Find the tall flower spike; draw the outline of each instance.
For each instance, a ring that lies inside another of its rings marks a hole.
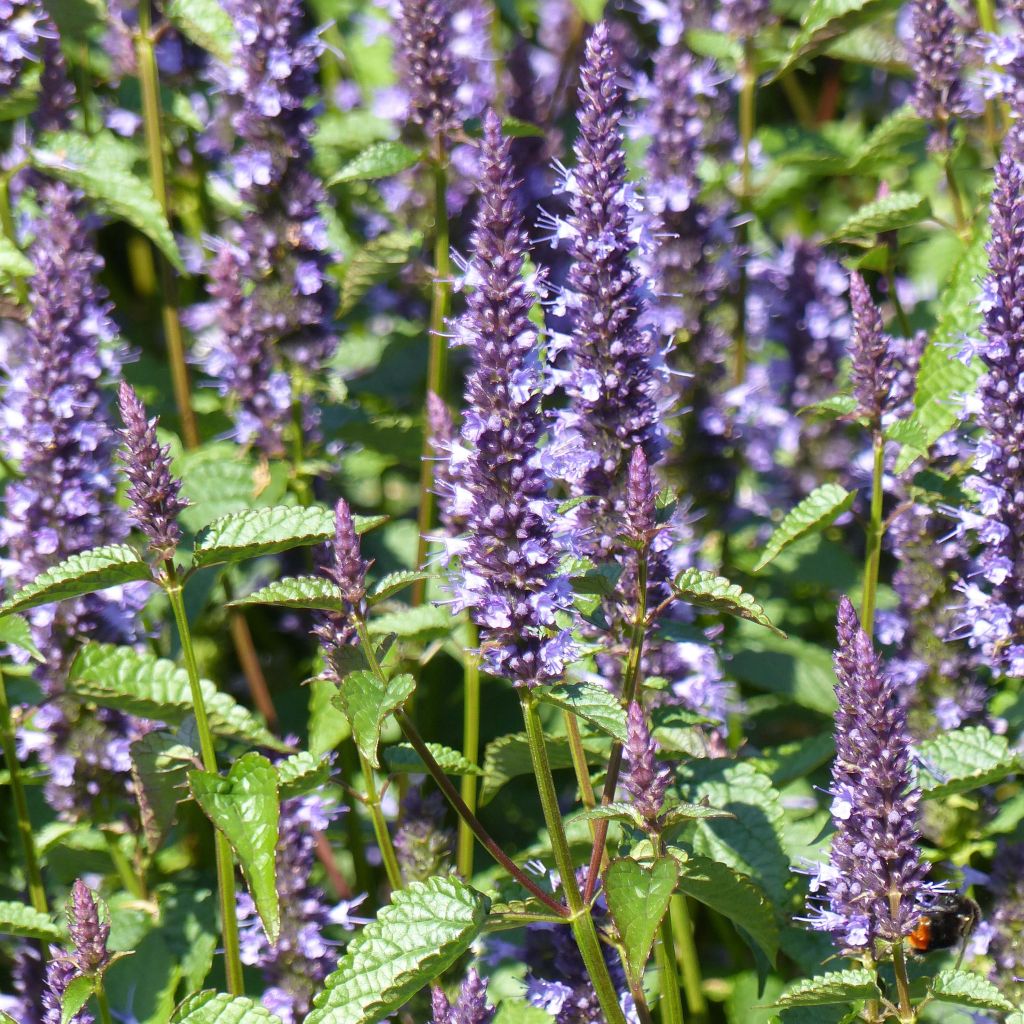
[[[173,556],[181,536],[181,530],[177,520],[180,513],[190,502],[180,497],[181,481],[170,472],[169,446],[159,446],[156,433],[158,418],[148,419],[145,407],[130,384],[122,380],[118,395],[120,410],[125,429],[119,432],[124,442],[120,454],[130,485],[128,492],[132,518],[148,539],[150,551],[158,561],[165,561]]]
[[[850,277],[850,292],[853,317],[853,329],[851,341],[851,378],[854,394],[858,402],[858,414],[878,425],[887,409],[896,372],[890,339],[885,335],[881,315],[864,280],[859,273],[853,272]]]
[[[664,445],[660,419],[659,358],[654,336],[640,324],[645,305],[644,282],[631,254],[635,246],[632,233],[638,205],[626,178],[626,163],[621,128],[623,94],[618,80],[622,71],[604,22],[590,36],[581,73],[579,135],[575,147],[577,166],[564,183],[572,198],[572,213],[567,225],[574,261],[569,273],[565,302],[573,323],[565,385],[570,402],[555,429],[555,446],[582,451],[559,470],[575,494],[594,496],[593,504],[579,513],[581,547],[604,552],[613,546],[625,508],[626,467],[634,449],[642,448],[650,465],[660,460]]]
[[[1024,676],[1024,439],[1024,197],[1021,171],[1010,155],[1004,155],[997,166],[990,219],[992,228],[982,339],[977,350],[987,369],[979,384],[976,399],[977,417],[983,430],[973,465],[977,473],[967,483],[979,496],[977,506],[962,513],[963,528],[976,531],[981,544],[977,570],[958,585],[967,599],[958,629],[983,656],[994,672]]]
[[[482,979],[474,968],[470,968],[455,1004],[451,1005],[439,987],[432,991],[433,1024],[491,1024],[495,1015],[495,1008],[487,1004],[487,983]]]
[[[469,347],[474,366],[466,384],[466,406],[461,436],[466,461],[459,470],[459,486],[465,489],[468,535],[462,555],[460,580],[456,582],[456,606],[468,608],[479,629],[487,669],[520,685],[532,685],[561,674],[567,638],[549,636],[558,608],[565,607],[569,596],[554,578],[559,554],[549,528],[552,512],[547,499],[548,482],[539,464],[537,445],[544,427],[540,401],[540,378],[536,357],[537,333],[528,315],[534,299],[522,276],[527,240],[516,198],[508,140],[502,136],[498,117],[491,111],[486,115],[481,153],[481,192],[473,239],[474,252],[468,277],[478,283],[468,298],[466,315],[456,324],[456,338]]]
[[[92,891],[81,879],[77,879],[73,886],[67,909],[69,932],[73,948],[72,959],[80,974],[91,975],[99,971],[109,962],[110,956],[107,947],[110,925],[100,919],[99,909]]]
[[[637,544],[648,544],[656,532],[656,503],[657,491],[647,459],[642,448],[636,448],[632,454],[629,465],[626,492],[625,524],[627,536]]]
[[[721,18],[725,29],[731,34],[743,40],[753,39],[766,25],[771,16],[771,0],[721,0]]]
[[[915,85],[912,103],[918,115],[936,125],[931,144],[934,149],[947,149],[951,143],[949,122],[969,112],[970,103],[963,77],[965,27],[961,25],[947,0],[912,0],[910,7],[911,32],[909,46],[915,77]]]
[[[820,869],[811,893],[824,884],[826,897],[812,896],[812,927],[831,933],[838,947],[845,952],[874,951],[876,940],[901,941],[916,925],[925,891],[925,868],[918,849],[919,790],[914,786],[910,765],[911,738],[907,728],[906,710],[891,679],[859,622],[851,603],[844,595],[838,609],[836,663],[838,709],[835,722],[836,753],[832,774],[832,814],[835,826],[829,865]]]
[[[623,787],[633,798],[633,804],[643,817],[653,822],[660,814],[671,775],[670,769],[659,764],[656,758],[656,745],[650,734],[643,709],[638,702],[634,701],[629,706],[627,718],[627,741],[625,745],[625,754],[629,768],[623,779]]]

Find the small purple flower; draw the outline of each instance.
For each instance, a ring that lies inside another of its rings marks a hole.
[[[629,768],[623,778],[623,787],[632,798],[632,804],[648,822],[654,823],[660,814],[672,773],[667,767],[659,764],[656,757],[657,746],[650,734],[643,708],[634,700],[629,706],[627,718],[627,740],[624,749]]]
[[[864,280],[858,272],[850,274],[850,291],[853,320],[853,332],[851,342],[851,380],[854,394],[858,402],[858,415],[867,419],[877,428],[888,408],[896,369],[893,362],[893,353],[890,339],[885,335],[881,315]]]
[[[457,499],[455,469],[453,464],[454,446],[457,442],[456,430],[450,409],[438,395],[431,391],[427,393],[426,416],[431,448],[436,462],[434,472],[434,487],[439,500],[439,516],[446,538],[452,538],[463,532],[465,525],[464,516],[457,511],[455,504]]]
[[[432,994],[433,1024],[491,1024],[495,1015],[495,1008],[487,1004],[487,982],[480,977],[475,968],[470,968],[454,1006],[450,1003],[440,988],[434,988]]]
[[[73,949],[71,957],[78,972],[84,975],[92,975],[102,971],[111,958],[107,946],[110,929],[109,922],[101,920],[98,906],[92,891],[81,879],[77,879],[73,886],[67,909],[69,932]]]
[[[42,998],[43,1014],[41,1024],[61,1024],[63,996],[72,980],[79,974],[74,963],[59,947],[50,946],[50,958],[46,966],[45,977],[45,985]],[[94,1024],[94,1017],[84,1008],[71,1018],[70,1024]]]
[[[27,65],[39,59],[39,53],[48,20],[38,0],[0,0],[0,96],[4,95],[16,85]]]

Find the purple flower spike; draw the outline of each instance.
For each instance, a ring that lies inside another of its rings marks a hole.
[[[59,947],[50,946],[50,958],[46,966],[44,990],[42,998],[43,1014],[41,1024],[61,1024],[63,996],[71,982],[78,974],[75,963],[63,953]],[[94,1024],[94,1017],[84,1008],[71,1018],[70,1024]]]
[[[625,516],[626,534],[634,542],[642,545],[650,542],[656,531],[656,504],[657,490],[646,456],[641,448],[636,448],[630,460],[626,491],[626,505]]]
[[[47,19],[38,0],[0,0],[0,97],[16,86],[26,65],[38,59]]]
[[[911,32],[909,47],[916,80],[912,102],[917,115],[935,123],[936,127],[931,144],[935,149],[947,149],[950,144],[950,121],[970,112],[970,101],[961,77],[963,69],[965,28],[959,21],[947,0],[914,0],[911,4]]]
[[[820,868],[811,888],[812,927],[831,933],[838,947],[845,952],[874,952],[876,940],[900,941],[913,930],[918,918],[921,898],[926,892],[926,865],[922,863],[918,846],[919,790],[914,787],[910,764],[911,738],[907,727],[906,710],[890,677],[864,631],[849,600],[844,595],[838,608],[836,664],[838,708],[835,725],[836,753],[832,775],[832,814],[835,826],[829,865]],[[825,897],[817,895],[820,886],[825,888]]]
[[[410,100],[410,116],[415,123],[421,125],[429,138],[451,137],[461,129],[461,112],[456,95],[462,80],[452,49],[453,11],[450,0],[400,0],[396,32],[396,60],[400,78]]]
[[[118,392],[119,405],[125,429],[119,432],[124,442],[120,453],[130,484],[128,496],[131,505],[131,516],[148,539],[151,553],[159,562],[172,558],[182,534],[176,518],[190,502],[180,497],[181,481],[171,474],[169,446],[159,446],[156,433],[158,418],[148,419],[145,407],[131,386],[122,380]]]
[[[625,754],[629,768],[623,779],[623,787],[633,798],[633,805],[649,822],[654,822],[660,813],[671,776],[670,769],[659,764],[656,758],[656,745],[650,734],[643,709],[638,702],[634,701],[629,706],[627,720],[627,741],[625,745]]]
[[[853,272],[850,277],[850,292],[853,317],[853,330],[851,342],[851,377],[854,394],[858,402],[858,415],[867,418],[874,424],[880,423],[883,414],[887,409],[896,373],[891,342],[884,332],[881,315],[864,280],[859,273]]]
[[[109,923],[100,920],[99,909],[92,891],[81,879],[77,879],[73,886],[67,910],[69,932],[73,948],[72,958],[77,969],[81,974],[90,975],[101,971],[110,959],[107,945],[110,929]]]
[[[527,238],[516,198],[508,140],[502,136],[498,117],[490,111],[485,119],[481,159],[481,192],[473,239],[474,252],[468,277],[478,283],[469,297],[466,315],[456,324],[456,336],[469,347],[474,365],[466,385],[466,407],[460,439],[466,462],[459,467],[457,509],[466,516],[468,535],[461,558],[461,578],[456,585],[456,606],[468,608],[479,629],[487,669],[520,685],[533,685],[559,676],[567,653],[565,636],[550,637],[557,610],[567,606],[568,594],[554,578],[559,554],[548,525],[554,515],[547,497],[548,482],[540,466],[537,447],[544,425],[540,404],[540,378],[536,357],[537,333],[528,315],[534,298],[522,276]]]
[[[491,1024],[495,1015],[495,1008],[487,1004],[487,983],[482,979],[474,968],[470,968],[455,1004],[451,1005],[439,987],[432,991],[433,1024]]]

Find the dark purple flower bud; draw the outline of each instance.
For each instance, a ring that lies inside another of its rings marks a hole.
[[[495,1015],[495,1008],[487,1004],[487,982],[482,979],[474,968],[470,968],[455,1004],[451,1005],[441,990],[437,987],[432,991],[433,1024],[491,1024]]]
[[[466,517],[468,536],[462,555],[462,578],[456,585],[456,607],[466,607],[480,628],[481,645],[487,669],[520,685],[531,685],[560,676],[567,652],[567,636],[552,636],[556,612],[567,605],[568,594],[555,575],[559,554],[549,526],[553,516],[547,497],[548,481],[539,464],[538,443],[545,426],[540,404],[541,384],[536,355],[537,333],[528,315],[534,298],[522,274],[528,241],[516,198],[508,140],[502,136],[497,116],[487,113],[481,150],[481,192],[473,239],[473,256],[468,277],[477,284],[467,300],[467,312],[455,325],[455,338],[469,347],[474,366],[466,384],[466,405],[461,435],[464,463],[459,469],[455,510]]]
[[[650,822],[655,821],[660,813],[671,776],[670,770],[657,762],[655,742],[650,734],[643,709],[638,702],[632,701],[629,706],[627,720],[627,741],[624,749],[629,768],[623,779],[623,788],[633,797],[633,806]]]
[[[853,329],[850,348],[851,360],[851,380],[854,394],[858,402],[858,415],[867,418],[875,425],[880,423],[883,413],[887,411],[896,369],[893,363],[893,353],[890,340],[884,332],[881,315],[864,280],[858,272],[850,274],[850,293],[853,318]]]
[[[69,984],[78,974],[75,964],[59,947],[50,946],[50,958],[46,966],[45,984],[42,1001],[43,1005],[43,1016],[40,1024],[62,1024],[62,1001]],[[69,1024],[94,1024],[94,1018],[84,1007],[70,1020]]]
[[[131,386],[122,380],[118,394],[120,410],[125,429],[119,432],[124,442],[120,454],[130,485],[128,492],[132,517],[149,541],[149,548],[156,560],[163,561],[172,558],[181,536],[178,515],[190,502],[180,497],[181,481],[172,474],[170,467],[169,446],[159,446],[156,433],[158,418],[148,419],[145,407]]]
[[[402,875],[407,881],[424,880],[436,875],[448,875],[454,836],[445,826],[446,801],[438,791],[424,796],[419,787],[410,788],[402,803],[398,826],[395,831],[394,844]]]
[[[962,77],[966,28],[959,22],[948,0],[912,0],[910,7],[911,30],[909,48],[915,75],[915,86],[912,103],[919,117],[933,121],[936,127],[931,144],[934,148],[945,149],[950,145],[950,121],[969,113],[970,102]]]
[[[110,959],[107,944],[111,925],[101,920],[98,906],[92,891],[81,879],[77,879],[73,886],[67,909],[69,932],[73,949],[72,958],[79,972],[88,976],[102,970]]]
[[[410,116],[415,123],[421,125],[429,138],[450,137],[461,130],[462,119],[456,94],[461,82],[461,76],[452,51],[452,0],[400,0],[398,17],[395,27],[395,56],[400,79],[410,99]]]
[[[657,488],[653,479],[649,464],[642,448],[636,448],[630,460],[626,492],[625,529],[626,535],[637,544],[646,544],[651,540],[656,530],[656,506]]]
[[[835,827],[829,864],[820,867],[812,885],[812,927],[832,933],[837,946],[845,952],[874,951],[875,940],[900,941],[915,928],[926,887],[918,843],[919,798],[910,765],[911,737],[907,728],[906,709],[870,640],[861,628],[851,603],[844,595],[839,604],[835,660],[838,706],[835,723],[836,755],[832,770],[831,811]]]

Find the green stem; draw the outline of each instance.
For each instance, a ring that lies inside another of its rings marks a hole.
[[[463,740],[463,755],[472,764],[476,765],[479,754],[480,713],[480,683],[479,656],[467,650],[464,663]],[[474,845],[473,835],[466,820],[459,818],[456,867],[463,878],[471,879],[473,871]],[[467,807],[475,813],[477,796],[477,777],[471,773],[462,777],[460,784],[460,794]],[[478,643],[476,626],[470,623],[469,628],[468,648],[474,651]]]
[[[588,906],[584,904],[576,879],[575,868],[562,821],[536,701],[527,689],[519,692],[533,768],[556,865],[572,918],[570,922],[575,940],[601,1007],[608,1024],[625,1024],[625,1018],[619,1005],[617,993],[605,962],[599,938]]]
[[[394,891],[402,889],[404,885],[398,860],[382,809],[380,797],[377,789],[372,766],[360,750],[359,757],[361,770],[367,792],[366,799],[375,835],[390,888]]]
[[[870,638],[873,632],[882,541],[884,533],[884,526],[882,514],[883,505],[884,453],[885,446],[884,435],[880,425],[875,426],[873,438],[873,464],[870,515],[866,536],[867,546],[863,588],[861,623],[863,629]]]
[[[170,222],[170,212],[164,165],[163,139],[158,70],[151,33],[150,0],[139,0],[136,46],[141,91],[149,173],[154,193],[166,218]],[[191,402],[190,388],[184,341],[178,309],[177,283],[172,266],[161,251],[158,255],[161,283],[161,312],[170,365],[173,389],[184,441],[187,447],[194,448],[200,441]]]
[[[698,951],[694,939],[693,924],[686,895],[676,894],[671,899],[670,914],[676,958],[682,975],[687,999],[687,1005],[694,1024],[704,1024],[708,1017],[708,1009],[703,990],[703,983]]]
[[[103,831],[108,852],[118,875],[126,889],[137,899],[146,899],[147,895],[143,881],[137,875],[130,861],[121,848],[119,836],[107,830]]]
[[[952,164],[952,149],[946,155],[944,162],[944,170],[953,210],[958,233],[965,240],[970,236],[970,227],[965,213],[965,209],[961,193],[956,180]]]
[[[360,815],[350,814],[345,815],[348,849],[352,859],[352,866],[356,884],[360,890],[367,891],[371,888],[372,882],[371,870],[366,858]],[[342,778],[353,778],[357,769],[357,759],[353,757],[355,743],[342,745],[340,755]]]
[[[564,711],[564,718],[570,749],[571,757],[579,789],[581,801],[586,809],[591,810],[596,806],[596,799],[592,783],[576,715],[569,711]]]
[[[192,709],[195,716],[202,760],[206,771],[218,774],[218,769],[214,743],[200,682],[198,668],[183,599],[182,586],[172,559],[165,561],[167,579],[164,585],[173,611],[190,686]],[[220,829],[214,828],[214,838],[225,956],[225,968],[229,991],[233,995],[244,995],[243,969],[241,960],[235,894],[235,876],[231,849],[226,837]]]
[[[661,992],[659,1002],[662,1024],[683,1024],[684,1018],[681,1000],[679,979],[676,969],[675,954],[676,944],[674,940],[671,913],[664,917],[661,927],[661,937],[656,950],[657,965],[661,973]]]
[[[751,150],[755,128],[755,107],[756,75],[752,40],[746,40],[744,45],[739,102],[739,130],[742,149],[740,206],[743,215],[740,227],[740,250],[745,254],[749,244],[749,219],[752,195],[752,171]],[[742,384],[745,378],[747,361],[746,295],[747,287],[746,255],[741,261],[737,293],[738,297],[736,344],[734,367],[734,380],[737,385]]]
[[[442,139],[438,137],[433,163],[434,203],[434,266],[427,377],[427,390],[444,399],[446,386],[448,342],[445,334],[451,294],[450,233],[447,205],[447,158]],[[424,429],[421,464],[416,569],[425,564],[429,534],[433,524],[435,501],[434,488],[434,465],[430,434],[424,414]],[[412,604],[421,605],[425,594],[425,580],[415,582],[412,592]]]
[[[17,233],[12,214],[10,198],[10,191],[11,171],[0,175],[0,226],[5,237],[17,248],[18,244]],[[28,300],[28,292],[27,285],[24,279],[19,277],[15,281],[15,292],[19,305],[25,305]]]
[[[21,775],[21,767],[17,757],[15,736],[4,678],[0,672],[0,743],[8,769],[9,781],[25,863],[25,873],[32,905],[35,910],[44,914],[48,913],[48,905],[23,781]]]
[[[95,993],[95,997],[99,1013],[100,1024],[113,1024],[113,1020],[108,1000],[104,988],[102,978],[98,983]]]

